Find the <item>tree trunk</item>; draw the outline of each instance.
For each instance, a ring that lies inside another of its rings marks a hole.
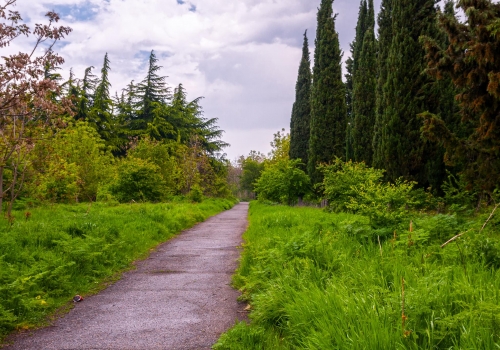
[[[0,215],[3,211],[3,197],[4,193],[3,188],[3,178],[4,166],[0,166]]]

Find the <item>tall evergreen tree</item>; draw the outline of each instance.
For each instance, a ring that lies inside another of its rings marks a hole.
[[[356,32],[354,41],[351,44],[351,56],[353,60],[353,65],[352,72],[353,76],[355,75],[359,65],[361,52],[362,50],[365,33],[369,26],[370,19],[369,18],[369,12],[367,2],[366,0],[361,0],[359,9],[358,18],[356,26]]]
[[[387,60],[388,68],[387,80],[383,88],[384,100],[382,119],[383,136],[381,140],[381,152],[389,180],[393,181],[402,176],[406,179],[416,181],[422,186],[436,185],[430,183],[428,170],[434,168],[437,155],[435,151],[435,147],[421,138],[422,121],[417,115],[427,110],[435,110],[436,106],[429,103],[432,91],[428,89],[430,78],[423,73],[425,66],[424,51],[418,37],[425,35],[435,38],[438,34],[436,18],[435,0],[393,0],[393,12],[392,27],[393,37]]]
[[[158,60],[153,50],[151,51],[149,59],[148,71],[146,77],[135,88],[135,95],[136,101],[133,105],[137,112],[137,117],[133,124],[133,129],[138,130],[146,130],[148,123],[152,122],[155,116],[158,116],[161,111],[161,107],[171,99],[170,90],[167,86],[165,81],[166,77],[159,75],[159,72],[162,67],[158,65]]]
[[[381,7],[377,20],[378,24],[377,67],[376,105],[376,113],[373,134],[372,148],[373,154],[372,165],[377,168],[383,169],[385,166],[385,160],[382,154],[382,139],[384,138],[383,117],[384,110],[386,105],[385,96],[383,92],[383,88],[386,83],[389,70],[388,62],[387,60],[392,41],[393,34],[392,27],[392,16],[393,0],[382,0]]]
[[[372,156],[373,126],[375,122],[376,94],[377,63],[376,54],[377,46],[374,32],[375,28],[375,20],[373,0],[369,0],[368,6],[367,10],[362,12],[364,18],[359,20],[365,31],[360,42],[356,42],[355,57],[354,61],[355,68],[353,76],[353,112],[354,126],[352,130],[353,148],[354,160],[358,162],[364,162],[370,166],[372,163]],[[366,8],[366,2],[364,1],[364,8]]]
[[[341,61],[342,53],[340,49],[338,34],[335,30],[335,16],[333,16],[333,0],[322,0],[317,17],[318,23],[315,52],[315,61],[313,71],[313,82],[311,96],[311,123],[308,168],[313,183],[321,182],[322,176],[317,167],[319,163],[332,161],[334,157],[345,158],[347,111],[345,96],[345,86],[342,80]]]
[[[347,74],[345,75],[346,81],[345,85],[346,87],[347,122],[346,137],[346,160],[354,160],[354,109],[353,111],[354,103],[354,85],[355,73],[359,64],[359,58],[362,47],[364,35],[366,28],[366,22],[368,11],[366,0],[361,0],[358,14],[358,18],[356,26],[356,34],[352,43],[350,43],[350,56],[346,61],[346,68]]]
[[[85,69],[84,77],[81,83],[80,90],[81,88],[80,96],[78,100],[77,109],[75,116],[75,119],[80,120],[87,120],[90,109],[93,103],[93,98],[94,92],[97,82],[97,78],[92,72],[93,66],[92,66]]]
[[[346,141],[346,160],[354,160],[353,139],[353,133],[352,129],[354,125],[353,112],[352,114],[353,105],[353,74],[352,43],[351,44],[351,56],[346,61],[346,69],[347,73],[345,75],[346,104],[347,112]]]
[[[298,76],[295,90],[296,94],[295,102],[293,106],[290,127],[290,159],[300,159],[304,165],[307,165],[308,159],[309,140],[310,134],[310,118],[311,108],[310,104],[312,77],[308,39],[306,30],[304,37],[301,62],[300,61]]]
[[[71,68],[69,73],[69,77],[68,79],[62,86],[64,90],[63,90],[66,96],[74,103],[78,97],[79,93],[76,79],[72,68]]]
[[[113,137],[111,128],[112,110],[112,99],[110,95],[110,91],[111,84],[109,80],[110,64],[107,52],[104,58],[103,66],[101,70],[101,76],[95,89],[92,106],[90,110],[88,120],[90,124],[94,126],[100,135],[104,140],[108,141]]]
[[[495,189],[499,189],[500,174],[500,61],[496,59],[500,48],[500,4],[489,0],[458,1],[458,5],[465,15],[465,21],[458,20],[451,11],[451,4],[447,4],[446,12],[440,15],[440,24],[445,30],[448,37],[445,45],[431,37],[426,37],[424,41],[426,46],[429,73],[439,79],[451,79],[458,89],[456,97],[459,103],[461,118],[447,120],[436,113],[429,112],[423,114],[425,123],[423,129],[425,137],[438,142],[446,148],[446,159],[449,165],[459,166],[468,183],[469,188],[491,194]]]
[[[217,118],[212,118],[208,119],[203,116],[203,111],[200,102],[203,97],[198,97],[191,101],[187,101],[187,94],[182,84],[179,84],[174,91],[171,108],[170,107],[169,119],[173,126],[176,132],[177,141],[186,144],[195,140],[203,150],[212,156],[221,151],[229,145],[220,139],[222,137],[223,131],[217,127]]]

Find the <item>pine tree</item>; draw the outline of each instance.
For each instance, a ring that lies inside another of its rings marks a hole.
[[[71,68],[69,73],[69,77],[67,81],[62,85],[64,93],[70,100],[75,105],[78,98],[79,92],[74,73],[72,68]]]
[[[308,168],[313,183],[321,182],[322,175],[316,167],[319,163],[332,161],[335,157],[344,158],[345,154],[347,113],[345,98],[345,86],[342,81],[341,62],[342,53],[339,46],[338,34],[335,30],[335,18],[332,7],[334,0],[322,0],[317,16],[318,22],[315,53],[315,61],[313,71],[313,82],[311,96],[311,123]]]
[[[375,21],[373,0],[369,0],[368,8],[364,16],[362,24],[365,30],[363,34],[362,41],[356,45],[355,58],[354,63],[357,64],[353,78],[353,112],[354,126],[352,130],[354,160],[358,162],[364,162],[370,166],[372,162],[372,154],[373,126],[375,122],[376,92],[376,69],[377,65],[376,56],[376,41],[374,32]],[[364,2],[365,7],[366,9],[366,2]]]
[[[113,137],[111,128],[112,110],[112,104],[113,102],[110,95],[110,91],[111,84],[109,80],[110,64],[107,52],[104,58],[103,66],[101,70],[101,76],[95,89],[92,106],[87,119],[91,125],[93,125],[104,140],[109,141]]]
[[[200,102],[203,97],[199,97],[189,102],[187,99],[187,94],[182,84],[180,84],[174,91],[169,119],[176,131],[177,141],[182,143],[187,144],[195,140],[202,150],[212,156],[221,151],[229,145],[220,139],[222,137],[223,131],[217,125],[217,118],[212,118],[208,119],[203,117],[203,111]]]
[[[93,103],[93,98],[95,87],[97,83],[97,78],[92,72],[93,66],[92,66],[85,69],[84,77],[81,83],[80,89],[81,89],[76,111],[75,118],[77,120],[87,120],[90,109]]]
[[[377,20],[378,21],[377,70],[376,103],[376,113],[373,134],[372,148],[373,152],[373,156],[372,165],[377,168],[383,169],[385,165],[385,160],[383,156],[381,147],[383,137],[383,115],[385,107],[387,104],[384,98],[383,88],[386,83],[389,68],[387,60],[392,41],[393,32],[392,31],[392,14],[393,0],[382,0],[381,7]]]
[[[132,124],[136,118],[136,114],[134,109],[135,89],[134,81],[131,81],[126,88],[122,89],[121,94],[116,93],[113,102],[113,108],[112,129],[115,136],[112,153],[116,156],[125,156],[130,141],[130,137],[134,137],[138,136],[137,131],[132,130]]]
[[[385,103],[382,118],[382,126],[381,153],[388,179],[393,181],[400,177],[418,182],[422,186],[430,186],[428,170],[434,168],[437,155],[432,145],[421,138],[422,121],[417,115],[427,110],[433,110],[437,107],[429,103],[429,95],[433,93],[428,89],[429,79],[423,72],[425,68],[424,51],[418,37],[425,35],[436,37],[438,32],[436,24],[437,13],[434,0],[393,0],[393,18],[392,22],[393,38],[387,59],[388,69],[387,80],[383,88],[383,98]]]
[[[308,39],[306,30],[304,37],[301,62],[300,61],[298,76],[295,90],[296,94],[295,102],[293,106],[290,127],[290,159],[300,159],[304,165],[307,165],[308,159],[309,140],[310,134],[310,118],[311,108],[310,104],[312,77]]]
[[[170,90],[167,86],[165,81],[166,77],[158,74],[162,67],[157,64],[158,60],[155,54],[152,50],[149,59],[148,72],[145,78],[135,88],[135,96],[136,100],[134,104],[134,108],[137,112],[137,117],[132,126],[133,130],[146,130],[148,123],[152,122],[155,116],[162,112],[159,110],[171,99]]]

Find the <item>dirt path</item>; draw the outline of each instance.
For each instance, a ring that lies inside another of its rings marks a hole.
[[[16,336],[12,345],[5,348],[10,350],[19,349],[80,349],[173,349],[209,349],[221,333],[233,325],[236,320],[242,317],[242,305],[236,302],[238,293],[230,287],[231,276],[237,266],[238,251],[236,247],[241,243],[241,236],[247,225],[248,204],[242,202],[232,209],[209,219],[162,245],[147,259],[139,263],[136,270],[125,273],[122,279],[107,289],[77,304],[72,311],[49,327]]]

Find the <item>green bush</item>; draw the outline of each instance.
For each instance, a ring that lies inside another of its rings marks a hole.
[[[259,199],[272,201],[284,204],[292,205],[296,203],[299,197],[302,197],[310,191],[310,180],[303,170],[299,169],[300,160],[293,160],[283,159],[267,165],[258,179],[255,184],[255,191],[258,195]]]
[[[202,187],[197,184],[196,184],[192,186],[190,191],[188,195],[188,198],[192,201],[197,203],[201,203],[203,201],[204,197]]]
[[[35,197],[43,201],[58,202],[63,203],[76,202],[80,192],[79,184],[81,180],[78,175],[78,166],[74,163],[69,164],[63,159],[57,158],[57,161],[53,160],[49,163],[45,173],[41,174],[38,178],[36,184],[36,190],[31,192]]]
[[[59,132],[43,141],[35,151],[33,162],[35,168],[32,181],[28,181],[27,186],[28,196],[44,200],[60,202],[74,202],[95,200],[99,186],[110,181],[113,170],[113,157],[107,150],[103,141],[95,130],[85,122],[79,121],[74,123],[70,123],[68,127],[58,131]]]
[[[450,211],[455,212],[460,212],[469,211],[474,208],[474,202],[478,195],[473,191],[469,191],[467,187],[467,183],[462,177],[458,177],[448,172],[448,177],[446,181],[445,180],[442,186],[442,189],[444,193],[444,200]]]
[[[166,185],[160,173],[160,168],[156,165],[146,160],[138,158],[128,157],[119,164],[117,179],[110,188],[111,193],[121,202],[140,201],[147,201],[156,202],[160,201],[166,197]]]
[[[411,195],[415,183],[401,180],[397,180],[395,184],[386,183],[382,181],[384,171],[367,167],[364,163],[344,162],[337,158],[333,164],[321,167],[324,177],[322,188],[331,210],[336,211],[347,211],[364,215],[368,217],[373,227],[378,228],[386,227],[389,232],[405,218],[409,207],[415,205]]]

